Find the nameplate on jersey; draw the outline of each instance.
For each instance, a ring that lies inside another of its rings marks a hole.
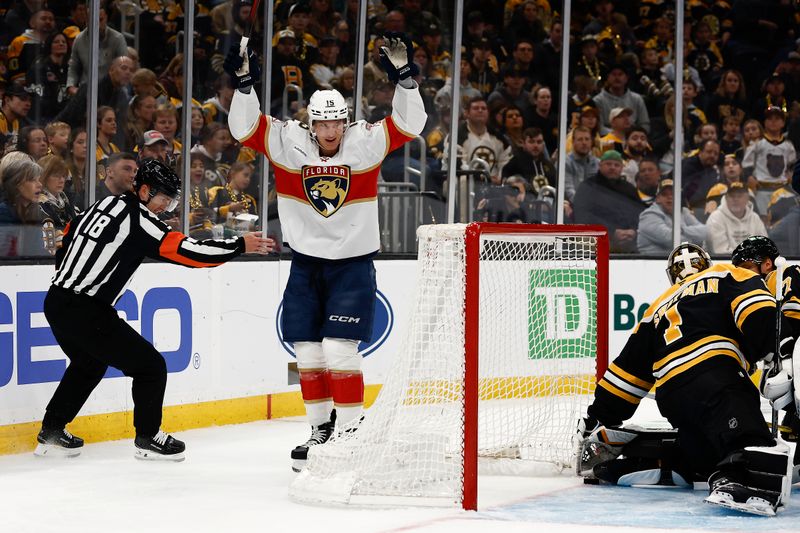
[[[309,202],[319,214],[327,218],[334,214],[345,203],[350,187],[350,170],[349,166],[331,165],[304,165],[301,170],[304,191]]]

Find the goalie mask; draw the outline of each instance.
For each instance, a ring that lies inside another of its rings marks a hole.
[[[668,265],[666,271],[671,284],[681,283],[686,278],[691,275],[702,271],[710,267],[712,263],[709,255],[704,249],[697,245],[689,243],[682,243],[670,252],[668,260]]]
[[[312,138],[317,141],[316,134],[314,130],[314,122],[318,121],[337,120],[344,120],[344,126],[343,131],[346,130],[349,120],[349,109],[346,101],[342,94],[336,90],[318,90],[312,94],[307,105],[308,121],[308,125]]]
[[[770,258],[774,262],[779,255],[779,252],[774,242],[766,236],[750,236],[741,242],[732,253],[731,260],[734,266],[738,266],[745,262],[751,262],[759,266],[766,258]]]

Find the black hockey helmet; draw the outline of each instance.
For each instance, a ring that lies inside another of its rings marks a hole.
[[[738,266],[745,262],[751,262],[759,265],[763,262],[765,258],[770,258],[773,262],[780,254],[774,242],[766,236],[750,236],[742,241],[734,250],[731,256],[731,260],[734,266]]]
[[[143,184],[147,184],[150,189],[149,196],[151,200],[157,193],[162,193],[172,199],[175,206],[171,205],[169,211],[174,210],[181,195],[181,180],[171,168],[159,160],[150,158],[152,159],[145,159],[138,168],[134,181],[134,189],[138,192]]]
[[[671,284],[681,283],[686,278],[691,275],[707,269],[713,264],[708,253],[702,248],[695,244],[684,242],[673,249],[668,258],[668,265],[666,271]]]

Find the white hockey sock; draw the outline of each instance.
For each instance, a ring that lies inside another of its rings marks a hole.
[[[344,429],[351,422],[356,420],[360,417],[363,410],[362,405],[354,406],[346,406],[336,405],[337,417],[336,426],[340,429]]]
[[[309,403],[305,403],[305,406],[307,419],[311,426],[318,426],[329,421],[332,409],[333,409],[333,400],[327,400],[323,401]]]

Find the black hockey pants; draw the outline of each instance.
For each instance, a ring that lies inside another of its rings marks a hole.
[[[146,340],[120,318],[114,308],[94,298],[52,285],[44,301],[44,313],[55,337],[70,362],[52,398],[47,406],[43,423],[44,427],[62,428],[74,419],[92,392],[100,382],[109,366],[115,367],[133,379],[132,392],[134,407],[134,425],[137,435],[150,436],[157,434],[161,424],[162,409],[167,377],[166,363],[162,355]]]
[[[775,444],[760,408],[760,397],[759,392],[744,371],[733,364],[718,366],[695,377],[690,381],[664,393],[657,392],[657,401],[660,411],[678,431],[678,443],[684,459],[695,473],[705,478],[717,469],[717,465],[731,453],[749,446],[774,446]]]

